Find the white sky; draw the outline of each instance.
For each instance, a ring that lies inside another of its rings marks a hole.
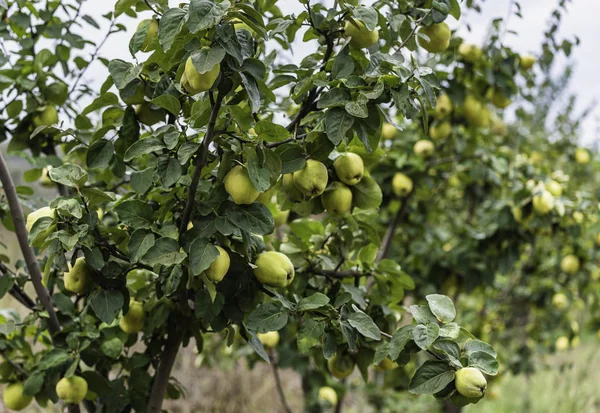
[[[568,12],[563,20],[559,38],[566,37],[571,40],[575,34],[581,39],[581,45],[575,48],[572,57],[577,62],[571,88],[578,98],[580,111],[600,96],[600,84],[597,80],[600,68],[598,40],[600,36],[600,27],[596,18],[600,13],[600,0],[573,0],[574,4],[568,5]],[[505,44],[522,53],[527,52],[537,54],[551,13],[558,0],[519,0],[523,19],[512,16],[508,27],[519,35],[506,34]],[[466,18],[472,31],[467,33],[465,26],[461,24],[460,34],[474,44],[482,41],[493,19],[506,16],[511,0],[488,0],[484,3],[482,15],[471,11],[460,20]],[[128,28],[128,33],[119,33],[111,36],[102,49],[100,55],[108,59],[119,58],[126,60],[133,60],[128,50],[129,39],[135,30],[139,21],[122,14],[117,20]],[[104,1],[90,0],[84,3],[82,14],[90,14],[101,26],[100,32],[86,24],[83,30],[83,37],[98,41],[103,37],[108,27],[108,22],[101,16],[113,8],[115,1]],[[593,145],[600,136],[600,109],[596,109],[594,113],[585,124],[580,141],[587,145]],[[108,74],[107,69],[97,61],[88,70],[82,82],[98,89]],[[279,4],[285,4],[285,8],[298,12],[302,10],[301,4],[294,0],[279,0]],[[294,49],[298,59],[310,52],[310,47],[299,42]],[[453,29],[459,25],[450,17],[450,24]],[[148,18],[152,15],[150,11],[142,13],[142,17]],[[171,0],[169,5],[174,6],[180,1]],[[562,59],[563,65],[566,60]]]

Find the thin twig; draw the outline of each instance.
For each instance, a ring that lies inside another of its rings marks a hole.
[[[278,394],[283,407],[283,410],[287,413],[292,413],[292,411],[288,404],[283,388],[281,381],[277,364],[277,360],[273,351],[272,350],[270,356],[269,356],[275,381]]]
[[[0,152],[0,178],[6,195],[14,225],[17,238],[37,295],[44,308],[48,313],[48,326],[52,336],[60,331],[60,326],[48,291],[42,281],[43,277],[37,260],[33,251],[28,242],[28,232],[25,225],[24,216],[14,183],[3,155]]]
[[[20,373],[25,377],[28,377],[29,375],[22,367],[22,366],[14,361],[9,357],[8,357],[4,351],[0,349],[0,355],[10,364]]]
[[[432,11],[428,11],[425,15],[415,22],[415,26],[409,34],[408,36],[399,46],[396,53],[401,51],[402,48],[406,46],[411,39],[415,34],[421,24],[429,14]]]
[[[147,6],[156,14],[162,16],[162,13],[158,12],[149,2],[148,0],[144,0]]]
[[[375,261],[378,262],[385,258],[389,252],[395,233],[397,227],[400,222],[406,213],[407,208],[409,199],[411,198],[414,192],[414,188],[407,196],[403,198],[401,207],[396,214],[394,218],[388,227],[385,235],[379,252]]]

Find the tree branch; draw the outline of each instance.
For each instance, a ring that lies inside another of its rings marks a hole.
[[[25,377],[28,377],[29,375],[21,366],[21,365],[17,363],[10,358],[6,354],[3,350],[0,350],[0,355],[11,365],[20,373]]]
[[[170,334],[164,347],[160,360],[159,365],[154,377],[154,381],[150,395],[147,413],[160,413],[162,408],[164,397],[172,369],[183,338],[183,331],[177,331]]]
[[[32,281],[37,295],[44,308],[48,313],[48,326],[52,336],[60,331],[60,326],[48,291],[42,282],[42,274],[37,260],[33,251],[28,242],[28,234],[24,220],[24,216],[18,196],[9,170],[3,155],[0,152],[0,177],[7,199],[15,228],[16,235]]]
[[[411,198],[414,192],[414,188],[407,196],[403,198],[401,207],[392,221],[389,225],[385,235],[379,252],[375,261],[378,262],[385,258],[389,252],[395,233],[397,227],[406,213],[407,208],[409,199]]]
[[[276,384],[276,388],[281,402],[283,407],[283,410],[287,413],[292,413],[292,411],[288,404],[282,385],[278,370],[277,361],[275,355],[272,350],[269,358],[270,358],[272,369]]]
[[[415,22],[415,26],[409,34],[407,38],[400,44],[396,52],[396,53],[400,52],[402,48],[406,46],[411,39],[415,34],[421,24],[430,13],[430,11],[428,11],[428,12]]]
[[[362,272],[354,270],[337,271],[335,270],[318,270],[314,272],[317,275],[322,275],[327,277],[343,279],[344,278],[368,277],[373,275],[373,273],[367,272]]]
[[[180,228],[180,234],[186,230],[192,213],[195,197],[201,174],[201,171],[205,164],[209,148],[214,136],[214,130],[219,111],[224,97],[219,92],[211,113],[207,131],[202,144],[197,153],[196,164],[194,173],[190,187],[187,201],[183,213]]]

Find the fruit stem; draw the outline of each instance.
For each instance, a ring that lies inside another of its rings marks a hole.
[[[37,260],[28,240],[28,233],[25,224],[23,211],[16,190],[15,185],[3,155],[0,152],[0,180],[4,189],[13,221],[16,235],[32,281],[37,295],[44,308],[48,314],[48,327],[52,335],[57,334],[60,330],[60,326],[48,291],[42,282],[42,274]]]

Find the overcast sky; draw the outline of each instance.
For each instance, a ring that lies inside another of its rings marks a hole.
[[[568,6],[568,13],[563,20],[559,38],[566,37],[570,39],[576,34],[581,40],[581,45],[573,50],[572,58],[577,62],[571,90],[579,96],[579,108],[583,109],[600,96],[600,82],[596,81],[600,70],[600,60],[598,56],[600,32],[600,26],[597,18],[600,14],[600,0],[573,0],[573,4]],[[504,43],[522,53],[539,53],[539,49],[549,17],[557,2],[553,0],[520,0],[523,19],[512,16],[509,22],[509,29],[516,31],[518,35],[508,34]],[[460,34],[470,42],[477,43],[483,39],[493,19],[500,17],[506,17],[511,0],[486,0],[482,15],[471,11],[465,16],[471,28],[471,32],[467,32],[465,25],[461,24]],[[128,48],[129,38],[135,30],[139,20],[123,15],[117,20],[128,28],[128,33],[120,33],[113,35],[105,44],[99,55],[109,59],[118,58],[132,60]],[[100,16],[113,9],[115,0],[106,1],[89,0],[84,3],[83,13],[94,17],[101,26],[101,30],[96,30],[86,25],[82,34],[87,38],[91,38],[95,41],[102,38],[108,27],[108,22]],[[600,117],[600,110],[597,109],[584,126],[581,141],[587,145],[593,145],[600,135],[598,128]],[[107,69],[97,61],[86,73],[84,81],[93,88],[98,89],[107,76]],[[285,3],[285,8],[299,13],[303,7],[295,0],[279,0],[280,5]],[[298,59],[310,52],[310,47],[299,43],[294,49]],[[452,28],[458,27],[458,23],[451,17],[448,22]],[[141,13],[144,18],[151,18],[152,12]],[[170,4],[173,8],[180,0],[171,0]],[[566,60],[562,59],[563,65]]]

